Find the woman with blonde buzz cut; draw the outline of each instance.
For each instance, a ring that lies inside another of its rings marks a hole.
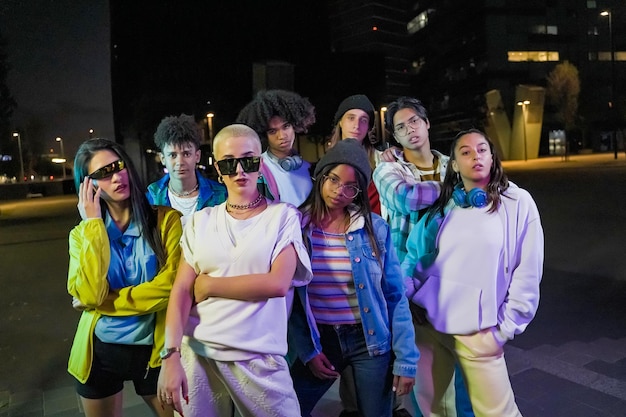
[[[269,202],[257,189],[261,157],[261,144],[258,136],[250,127],[235,124],[225,127],[216,136],[214,142],[215,167],[228,192],[227,201],[215,207],[208,207],[193,214],[186,225],[181,242],[182,254],[167,313],[165,347],[162,373],[159,379],[159,396],[164,403],[169,404],[186,417],[201,416],[231,416],[235,407],[242,417],[284,416],[292,417],[299,406],[285,357],[287,353],[287,319],[291,306],[292,287],[307,284],[311,278],[310,262],[302,241],[299,211],[289,204]],[[183,333],[187,335],[190,349],[180,352]],[[193,356],[181,362],[181,354]],[[189,320],[191,309],[197,319]],[[194,368],[184,370],[183,363]],[[187,374],[195,377],[187,380]]]

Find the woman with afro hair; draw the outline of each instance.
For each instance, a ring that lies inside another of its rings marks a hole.
[[[283,90],[266,90],[258,93],[255,98],[242,109],[237,117],[236,122],[246,124],[258,133],[266,150],[262,155],[261,171],[265,195],[273,200],[290,203],[297,207],[304,202],[312,188],[312,183],[310,171],[310,163],[304,160],[293,148],[296,134],[307,132],[308,128],[315,122],[315,110],[313,105],[305,98],[294,92]]]

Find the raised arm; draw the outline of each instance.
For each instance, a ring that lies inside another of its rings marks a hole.
[[[77,299],[84,306],[88,308],[96,308],[103,303],[109,291],[107,277],[110,260],[110,247],[105,225],[101,218],[85,219],[70,232],[69,243],[69,263],[67,287],[68,293]]]

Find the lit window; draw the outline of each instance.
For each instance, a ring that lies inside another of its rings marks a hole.
[[[534,34],[540,34],[557,35],[558,33],[558,27],[554,25],[536,25],[532,27],[531,26],[530,32]]]
[[[599,52],[597,53],[597,57],[595,60],[602,61],[611,61],[611,55],[610,51],[605,51],[607,52]],[[626,61],[626,51],[615,51],[614,54],[615,61]],[[595,59],[591,59],[592,53],[589,53],[589,57],[591,61]]]
[[[508,62],[538,62],[559,61],[559,53],[556,51],[508,51]]]
[[[428,15],[426,11],[421,13],[411,20],[407,25],[407,31],[409,34],[413,34],[420,30],[426,26],[428,22]]]

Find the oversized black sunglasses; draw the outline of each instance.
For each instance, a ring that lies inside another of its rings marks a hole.
[[[121,171],[121,170],[125,169],[125,163],[123,160],[119,160],[96,170],[89,175],[90,178],[97,180],[110,177],[116,173]]]
[[[259,171],[260,165],[261,156],[247,156],[249,157],[234,158],[230,158],[217,161],[217,164],[222,175],[232,175],[236,173],[238,164],[241,163],[243,171],[247,173]]]

